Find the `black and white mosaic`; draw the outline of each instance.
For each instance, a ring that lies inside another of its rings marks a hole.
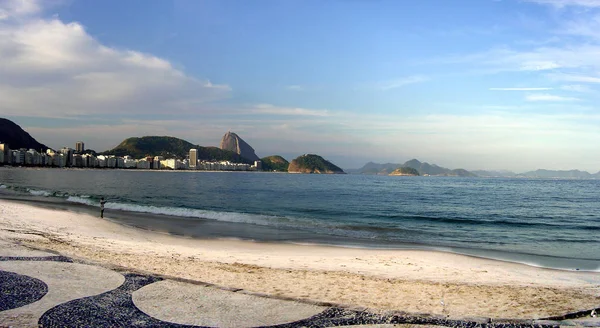
[[[98,295],[76,299],[54,306],[41,315],[38,321],[39,327],[51,328],[56,327],[153,327],[157,328],[170,327],[203,327],[168,322],[157,319],[140,310],[133,302],[132,294],[141,288],[164,279],[154,276],[126,273],[124,283],[117,288]],[[523,327],[548,328],[559,326],[559,322],[545,322],[541,324],[533,321],[493,322],[450,320],[442,317],[426,316],[417,316],[405,314],[379,314],[363,311],[331,307],[322,312],[311,317],[288,323],[263,327],[282,328],[311,327],[331,327],[365,325],[400,324],[431,325],[451,327],[482,328]],[[40,280],[10,272],[0,271],[0,318],[3,311],[20,307],[39,300],[48,292],[48,286]],[[0,257],[0,261],[46,261],[73,262],[69,258],[58,256],[46,257]],[[236,305],[232,304],[233,310]]]
[[[203,326],[184,325],[166,322],[151,317],[137,308],[132,300],[132,293],[145,286],[163,279],[155,277],[133,274],[126,274],[124,284],[115,290],[100,295],[79,299],[62,304],[46,312],[39,320],[40,327],[81,327],[85,326],[108,327],[135,327],[172,328],[193,327],[198,328]],[[512,324],[485,324],[474,322],[395,315],[383,315],[375,314],[365,311],[356,311],[337,308],[329,308],[323,312],[309,318],[289,323],[263,327],[282,328],[311,327],[337,327],[342,326],[409,323],[414,324],[441,325],[448,327],[482,328],[503,327],[530,327],[543,328],[556,327],[552,325]]]
[[[53,327],[95,327],[192,327],[164,322],[151,317],[138,309],[132,301],[131,294],[138,289],[149,284],[162,280],[161,278],[134,274],[126,274],[124,283],[117,289],[95,296],[83,298],[64,303],[53,308],[43,314],[39,321],[40,327],[50,328]]]
[[[0,256],[0,261],[48,261],[63,262],[70,263],[74,262],[69,258],[64,256],[52,256],[36,257],[14,256]]]
[[[30,304],[37,301],[47,294],[48,290],[48,286],[41,280],[20,274],[10,272],[0,271],[0,311],[3,311],[20,307]]]

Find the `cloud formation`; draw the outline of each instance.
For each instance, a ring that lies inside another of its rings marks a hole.
[[[549,94],[529,94],[531,95],[527,95],[525,99],[528,101],[531,101],[535,102],[539,101],[554,102],[575,101],[579,101],[580,99],[579,98],[571,97],[567,97]]]
[[[268,104],[260,104],[253,106],[252,112],[260,114],[267,114],[281,116],[308,116],[327,117],[332,115],[329,111],[325,110],[319,110],[300,108],[284,107],[280,107]]]
[[[116,113],[134,114],[139,113],[162,113],[173,110],[182,111],[198,111],[202,104],[228,97],[231,89],[226,85],[216,85],[207,80],[196,79],[173,67],[170,62],[152,55],[130,50],[117,49],[105,46],[89,35],[81,24],[75,22],[65,23],[57,18],[45,19],[40,14],[40,6],[34,1],[12,0],[0,2],[0,37],[0,104],[2,112],[8,115],[64,117],[92,114],[101,115]]]
[[[600,0],[524,0],[530,2],[547,5],[550,5],[561,8],[570,6],[589,7],[595,8],[596,7],[600,7]]]
[[[538,91],[551,90],[554,88],[550,88],[538,87],[539,88],[533,87],[516,87],[510,88],[489,88],[490,91]]]
[[[384,82],[380,84],[379,87],[381,90],[386,91],[393,89],[402,87],[407,85],[425,82],[431,80],[427,77],[422,75],[415,75]]]
[[[296,91],[303,91],[304,89],[304,87],[300,85],[289,85],[285,87],[287,90]]]
[[[575,85],[565,85],[561,86],[562,91],[563,90],[577,92],[581,93],[585,93],[592,92],[592,89],[589,87],[585,85],[581,85],[577,84]]]

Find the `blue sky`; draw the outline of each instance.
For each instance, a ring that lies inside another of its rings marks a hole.
[[[600,71],[600,0],[583,0],[343,1],[98,1],[56,0],[46,1],[0,0],[0,116],[14,120],[39,140],[57,148],[83,139],[89,148],[105,151],[129,136],[171,135],[204,145],[218,145],[221,136],[229,130],[239,133],[262,156],[280,154],[289,159],[304,153],[317,153],[346,168],[358,167],[368,161],[401,162],[414,158],[453,168],[529,170],[539,168],[600,170],[598,86]]]

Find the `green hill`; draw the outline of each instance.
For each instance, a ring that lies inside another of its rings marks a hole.
[[[288,172],[293,173],[306,173],[329,174],[345,174],[343,170],[337,166],[317,155],[311,154],[306,154],[296,158],[290,163],[288,168]]]
[[[289,162],[282,157],[278,155],[274,155],[272,156],[268,156],[261,159],[263,167],[262,167],[264,171],[288,172]]]
[[[122,156],[129,155],[135,158],[140,158],[148,156],[162,156],[166,158],[178,158],[183,159],[189,154],[189,150],[193,148],[198,149],[198,159],[203,160],[211,160],[220,161],[225,160],[238,163],[250,163],[250,161],[244,159],[239,155],[231,151],[223,150],[216,147],[204,147],[193,144],[185,140],[173,137],[165,136],[147,136],[143,137],[134,137],[123,140],[119,145],[112,149],[99,154]]]
[[[418,176],[420,175],[418,171],[416,169],[409,167],[400,167],[398,168],[389,174],[390,175],[410,176]]]

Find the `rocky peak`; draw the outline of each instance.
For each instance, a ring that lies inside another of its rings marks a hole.
[[[260,159],[255,153],[254,149],[247,143],[235,133],[231,132],[227,132],[221,140],[220,149],[232,151],[238,154],[242,157],[248,160],[255,161],[259,161]]]

